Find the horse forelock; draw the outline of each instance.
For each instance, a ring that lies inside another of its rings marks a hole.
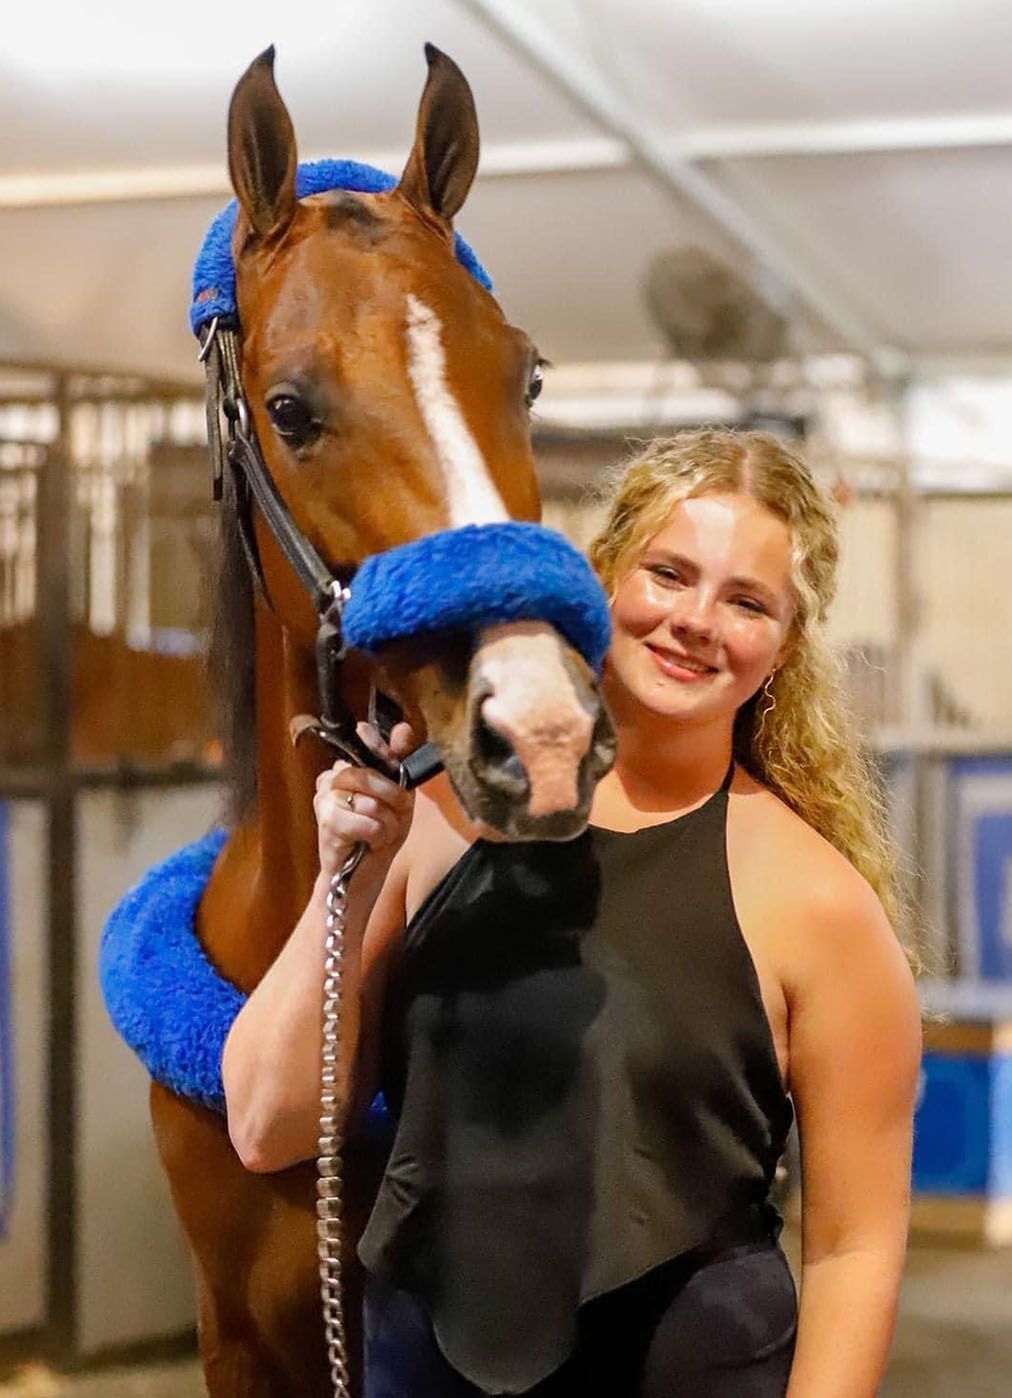
[[[318,197],[323,211],[324,222],[330,230],[351,230],[364,236],[372,243],[380,241],[389,231],[388,223],[366,199],[344,191],[333,191]]]

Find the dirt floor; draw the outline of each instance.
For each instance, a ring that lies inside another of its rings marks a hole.
[[[969,1252],[916,1246],[910,1251],[892,1364],[880,1398],[1008,1398],[1012,1392],[1012,1249],[996,1252]],[[188,1361],[128,1370],[106,1370],[65,1379],[41,1367],[32,1367],[0,1386],[0,1398],[204,1398],[205,1392],[196,1362]]]
[[[901,1312],[890,1370],[881,1391],[882,1398],[1008,1398],[1012,1391],[1012,1249],[985,1253],[917,1248],[910,1252],[901,1301]]]

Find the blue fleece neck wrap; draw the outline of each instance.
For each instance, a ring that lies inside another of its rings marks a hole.
[[[238,209],[237,201],[233,199],[213,220],[195,264],[193,279],[193,298],[190,310],[190,323],[195,336],[215,317],[238,319],[232,240]],[[300,164],[297,170],[296,191],[299,198],[336,189],[367,193],[385,193],[396,187],[398,179],[369,165],[349,160],[328,159]],[[458,261],[488,290],[492,289],[491,279],[471,248],[459,234],[455,234],[455,251]]]
[[[154,1079],[178,1093],[222,1113],[226,1109],[220,1063],[227,1033],[247,996],[220,976],[204,952],[195,931],[195,912],[228,834],[220,828],[180,850],[154,868],[120,901],[104,929],[98,969],[106,1006],[114,1026]]]
[[[350,646],[374,653],[390,642],[437,631],[475,629],[502,622],[537,619],[553,625],[599,673],[610,639],[610,615],[605,595],[586,558],[558,532],[536,524],[513,521],[502,523],[464,526],[427,536],[368,558],[353,579],[343,622],[344,635]]]

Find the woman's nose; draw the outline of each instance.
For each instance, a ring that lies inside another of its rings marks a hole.
[[[692,635],[700,639],[711,639],[714,633],[715,625],[712,603],[699,592],[685,592],[671,614],[670,623],[673,631]]]

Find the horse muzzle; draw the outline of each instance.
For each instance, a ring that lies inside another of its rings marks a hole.
[[[461,693],[447,695],[448,677],[436,702],[419,701],[430,737],[469,816],[508,840],[570,839],[586,825],[594,785],[614,761],[615,737],[596,682],[610,638],[610,617],[604,592],[585,558],[559,534],[539,525],[512,521],[447,530],[368,558],[354,578],[343,621],[344,639],[356,648],[377,655],[393,645],[402,655],[415,641],[438,656],[441,639],[471,635],[473,650]]]
[[[510,840],[567,839],[579,834],[585,825],[595,785],[614,762],[616,737],[592,672],[545,623],[513,623],[490,628],[482,634],[472,662],[468,698],[467,746],[463,762],[455,760],[452,745],[445,756],[452,781],[473,818]]]

